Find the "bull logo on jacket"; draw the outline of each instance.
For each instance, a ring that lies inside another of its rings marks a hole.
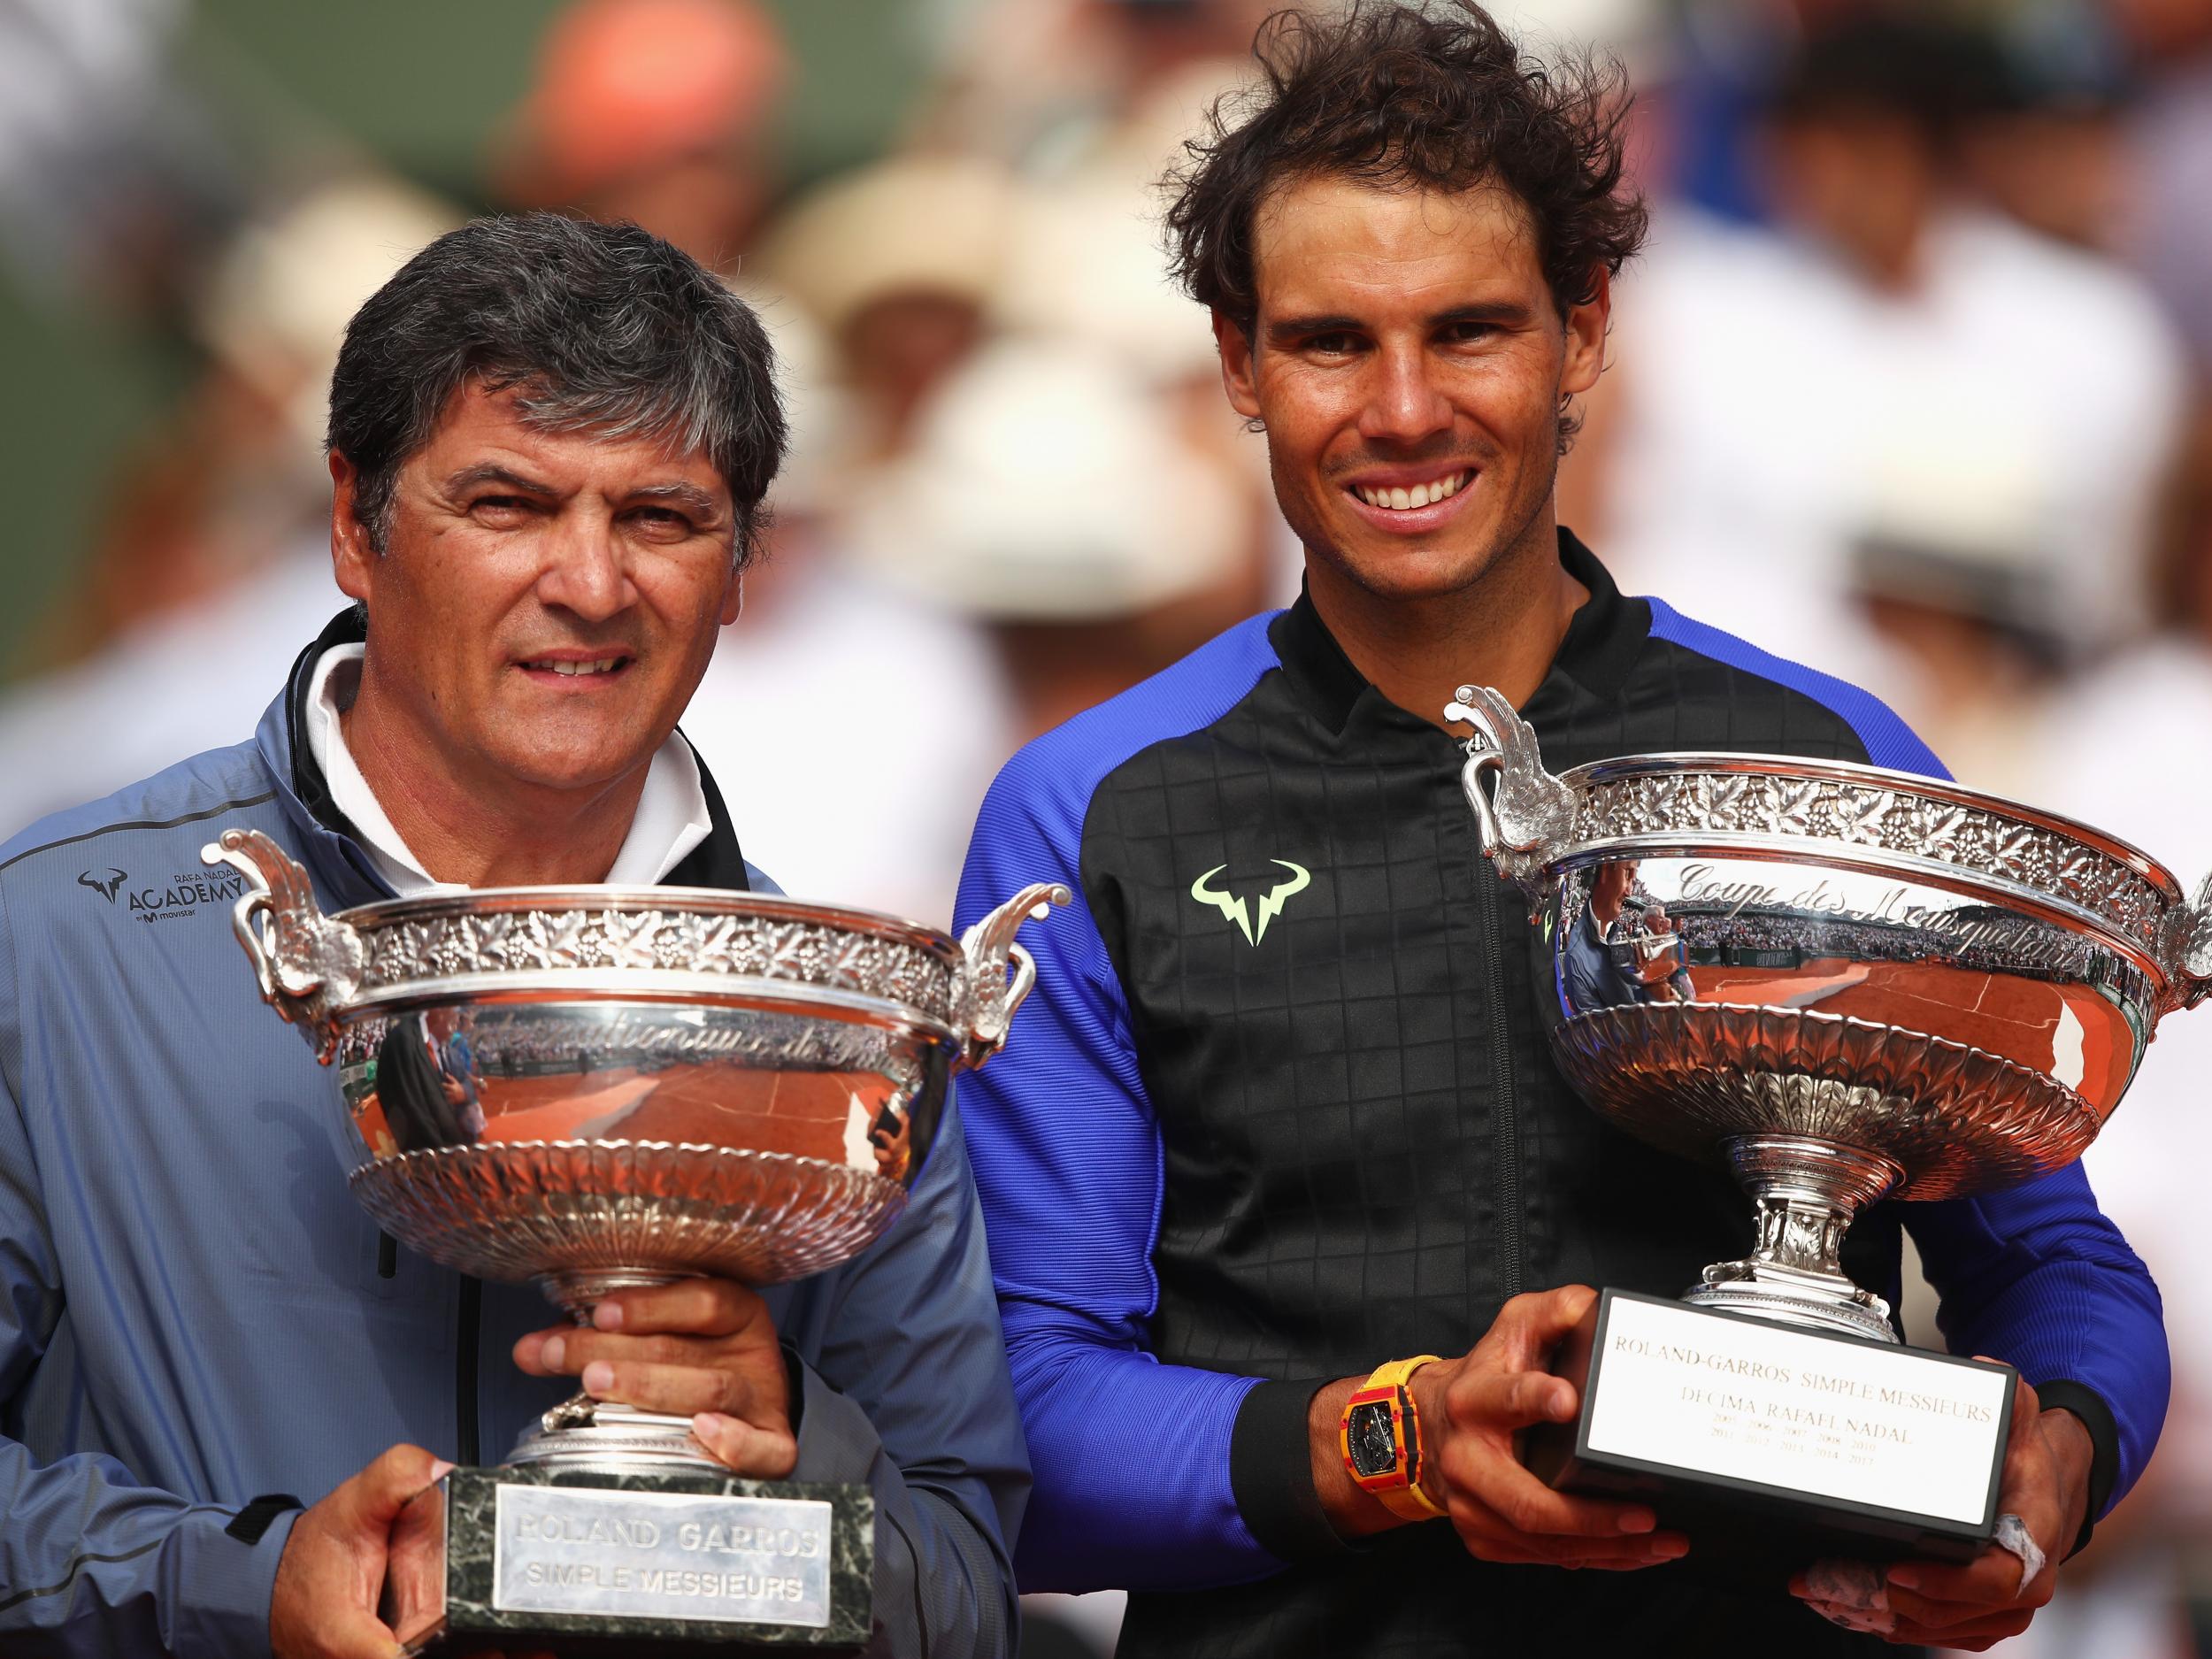
[[[1264,936],[1271,920],[1281,914],[1289,899],[1310,886],[1312,878],[1306,867],[1278,858],[1270,861],[1291,874],[1260,899],[1256,927],[1248,899],[1208,885],[1228,866],[1224,863],[1200,875],[1190,888],[1191,897],[1217,909],[1225,918],[1236,926],[1250,945],[1256,947]]]
[[[111,867],[103,874],[97,875],[88,870],[81,873],[77,879],[78,884],[98,893],[111,904],[123,883],[128,879],[127,872],[122,870]]]

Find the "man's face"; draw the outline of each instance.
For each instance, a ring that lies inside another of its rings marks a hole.
[[[1609,914],[1617,912],[1632,889],[1639,866],[1634,861],[1620,861],[1602,865],[1594,879],[1592,902]]]
[[[549,433],[523,425],[510,393],[490,394],[472,384],[455,396],[427,444],[399,469],[383,553],[374,552],[353,513],[354,468],[334,455],[334,557],[340,588],[368,607],[370,664],[365,680],[386,703],[391,726],[461,785],[486,790],[605,788],[647,764],[673,727],[705,670],[720,626],[735,619],[740,595],[731,554],[737,512],[726,480],[703,454],[670,455],[656,439],[611,441],[587,433]]]
[[[1594,386],[1601,365],[1607,290],[1563,320],[1545,281],[1527,211],[1508,193],[1485,186],[1454,195],[1374,187],[1324,176],[1287,186],[1262,206],[1254,227],[1258,314],[1254,339],[1217,319],[1226,389],[1239,412],[1264,422],[1278,503],[1310,553],[1376,596],[1415,599],[1464,590],[1542,523],[1555,475],[1560,397]]]

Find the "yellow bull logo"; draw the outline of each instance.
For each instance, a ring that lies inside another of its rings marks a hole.
[[[1288,900],[1310,884],[1310,872],[1297,864],[1278,858],[1270,861],[1291,873],[1288,879],[1278,884],[1260,900],[1257,923],[1256,928],[1247,899],[1207,885],[1226,867],[1226,864],[1216,866],[1198,877],[1190,888],[1191,897],[1218,910],[1225,918],[1236,925],[1249,944],[1256,946],[1264,936],[1270,922],[1282,911]]]

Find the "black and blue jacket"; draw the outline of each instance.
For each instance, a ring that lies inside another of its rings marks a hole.
[[[1745,1245],[1745,1200],[1724,1172],[1695,1169],[1607,1126],[1574,1096],[1552,1063],[1535,1013],[1524,907],[1479,854],[1451,735],[1390,703],[1359,674],[1304,600],[1231,630],[1170,670],[1028,746],[1001,773],[982,810],[957,905],[963,926],[1021,882],[1063,879],[1078,900],[1024,935],[1040,971],[1013,1046],[962,1087],[1007,1340],[1036,1479],[1017,1563],[1023,1588],[1131,1588],[1123,1653],[1239,1655],[1613,1652],[1631,1629],[1653,1650],[1736,1651],[1755,1639],[1857,1643],[1782,1596],[1738,1597],[1671,1569],[1555,1580],[1471,1559],[1448,1527],[1407,1527],[1356,1552],[1328,1528],[1310,1482],[1305,1409],[1318,1385],[1410,1354],[1464,1352],[1515,1293],[1579,1281],[1672,1294]],[[2074,1167],[2011,1192],[1953,1202],[1877,1205],[1851,1232],[1845,1261],[1859,1282],[1896,1292],[1902,1228],[1913,1233],[1955,1350],[2001,1356],[2093,1430],[2099,1513],[2139,1474],[2163,1419],[2169,1374],[2156,1290]],[[1940,772],[1926,748],[1877,699],[1618,590],[1587,549],[1563,533],[1562,562],[1591,591],[1525,713],[1555,771],[1621,754],[1676,749],[1782,752]]]

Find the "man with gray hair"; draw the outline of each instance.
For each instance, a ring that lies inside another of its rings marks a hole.
[[[715,784],[675,726],[738,600],[785,435],[765,335],[748,309],[683,253],[641,231],[541,216],[476,220],[419,253],[353,319],[332,388],[334,571],[353,603],[303,651],[251,741],[204,754],[0,845],[0,1649],[76,1655],[391,1655],[396,1642],[374,1613],[394,1516],[446,1465],[490,1461],[576,1382],[598,1399],[692,1417],[700,1440],[741,1475],[871,1484],[878,1518],[872,1653],[1006,1654],[1013,1638],[1010,1544],[1028,1484],[965,1150],[949,1113],[895,1233],[841,1269],[763,1294],[713,1279],[611,1294],[589,1329],[553,1328],[534,1290],[477,1283],[395,1248],[352,1201],[330,1079],[257,1002],[228,926],[240,883],[201,868],[197,849],[216,828],[259,828],[309,869],[326,909],[450,887],[616,881],[760,890]]]

